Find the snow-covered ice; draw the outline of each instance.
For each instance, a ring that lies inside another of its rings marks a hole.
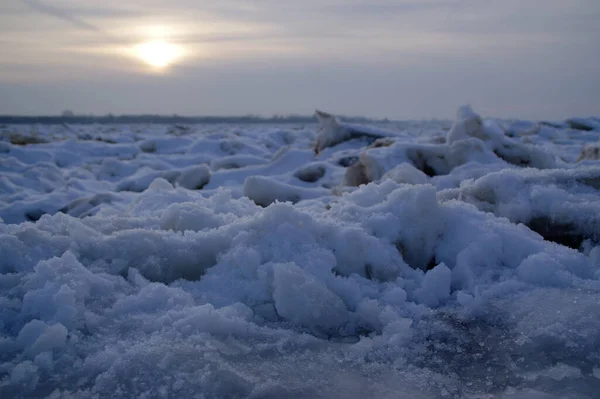
[[[196,125],[183,130],[159,125],[1,125],[0,131],[0,397],[99,398],[110,397],[285,398],[596,398],[600,389],[600,162],[597,156],[600,125],[596,119],[573,118],[563,123],[511,121],[480,117],[470,106],[460,107],[455,121],[391,122],[370,126],[350,125],[320,110],[312,125]]]

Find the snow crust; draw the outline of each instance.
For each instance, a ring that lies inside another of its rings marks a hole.
[[[577,156],[598,140],[597,120],[580,119],[557,125],[483,118],[466,105],[458,110],[456,122],[400,122],[371,126],[347,125],[329,114],[319,113],[320,126],[192,126],[175,135],[169,126],[0,126],[0,397],[99,398],[105,397],[298,398],[358,397],[465,398],[595,398],[600,390],[600,257],[600,160]]]

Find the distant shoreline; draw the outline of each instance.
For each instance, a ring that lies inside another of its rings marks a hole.
[[[309,124],[317,122],[314,116],[296,116],[298,115],[265,117],[249,115],[243,116],[191,116],[193,117],[175,115],[171,116],[155,115],[133,115],[77,116],[34,116],[0,115],[0,124],[172,124],[180,124],[184,125],[193,124],[247,124],[290,123]],[[356,123],[367,123],[390,122],[385,119],[374,119],[362,117],[342,117],[344,121]]]
[[[318,123],[314,116],[296,115],[276,115],[269,117],[254,115],[230,116],[190,116],[168,115],[114,115],[110,114],[101,116],[87,115],[76,115],[70,116],[56,115],[52,116],[44,115],[38,116],[0,115],[0,125],[91,125],[96,124],[107,125],[155,124],[160,125],[177,125],[218,124],[312,124]],[[600,130],[600,118],[591,117],[587,118],[569,118],[563,121],[550,121],[544,120],[536,121],[517,119],[503,119],[512,122],[522,122],[535,123],[556,128],[562,128],[569,127],[573,129],[587,131]],[[438,122],[451,125],[451,120],[436,118],[417,120],[390,120],[386,118],[382,119],[342,115],[338,117],[345,122],[359,124],[405,123],[416,122]]]

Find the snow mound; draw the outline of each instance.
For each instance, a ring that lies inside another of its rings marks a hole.
[[[589,131],[595,130],[600,132],[600,121],[596,119],[590,118],[569,118],[566,122],[569,127],[576,130]]]
[[[420,144],[399,139],[385,142],[385,145],[374,145],[367,148],[347,170],[343,183],[349,186],[356,186],[379,180],[393,169],[404,163],[411,165],[430,177],[451,174],[453,170],[470,163],[489,164],[507,163],[511,165],[544,168],[556,167],[556,161],[554,156],[541,149],[517,142],[505,136],[501,128],[493,121],[485,121],[468,106],[459,107],[456,120],[443,144]]]
[[[585,240],[591,240],[596,243],[600,243],[600,166],[590,166],[571,169],[557,169],[541,171],[533,169],[514,169],[491,173],[476,180],[465,180],[459,188],[440,192],[440,198],[448,199],[455,198],[472,203],[482,210],[493,213],[500,217],[505,217],[515,223],[524,223],[547,239],[578,249]]]

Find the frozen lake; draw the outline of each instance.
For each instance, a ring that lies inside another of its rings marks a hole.
[[[482,118],[468,107],[461,107],[454,122],[393,122],[367,126],[346,124],[323,112],[315,124],[251,125],[3,125],[0,130],[0,397],[101,398],[105,397],[226,398],[597,398],[600,386],[600,120],[591,118],[549,123]]]

